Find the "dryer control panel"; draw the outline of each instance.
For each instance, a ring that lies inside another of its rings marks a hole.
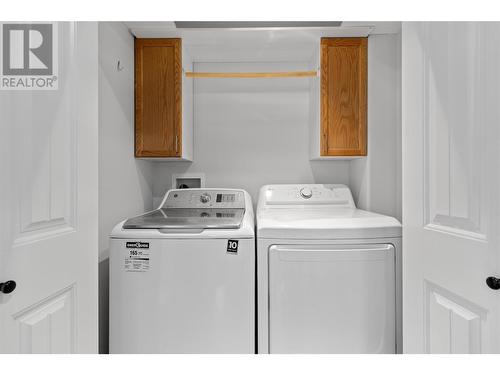
[[[264,188],[264,205],[331,205],[351,207],[355,207],[351,193],[347,186],[335,184],[330,185],[316,184],[300,184],[296,185],[269,185]]]

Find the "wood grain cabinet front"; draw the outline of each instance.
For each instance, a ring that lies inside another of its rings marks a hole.
[[[320,55],[321,63],[320,104],[320,157],[339,156],[345,157],[354,156],[367,156],[367,38],[361,38],[322,38]]]
[[[135,39],[135,156],[143,158],[182,158],[183,154],[182,97],[183,80],[182,75],[182,51],[181,38],[149,38],[147,39]]]

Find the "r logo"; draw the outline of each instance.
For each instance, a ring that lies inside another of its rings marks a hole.
[[[38,24],[3,24],[2,36],[3,58],[2,63],[4,76],[21,75],[25,76],[30,75],[40,76],[53,75],[53,25],[49,23],[45,24],[42,23]]]

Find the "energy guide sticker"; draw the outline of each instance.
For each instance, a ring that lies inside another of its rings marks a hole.
[[[124,268],[125,272],[145,272],[149,271],[150,267],[150,257],[149,242],[126,242],[126,246],[127,252],[124,261]]]

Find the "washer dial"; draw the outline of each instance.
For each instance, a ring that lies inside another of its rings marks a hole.
[[[202,193],[204,194],[200,195],[200,201],[203,203],[208,203],[211,199],[211,198],[210,194],[206,193]]]

